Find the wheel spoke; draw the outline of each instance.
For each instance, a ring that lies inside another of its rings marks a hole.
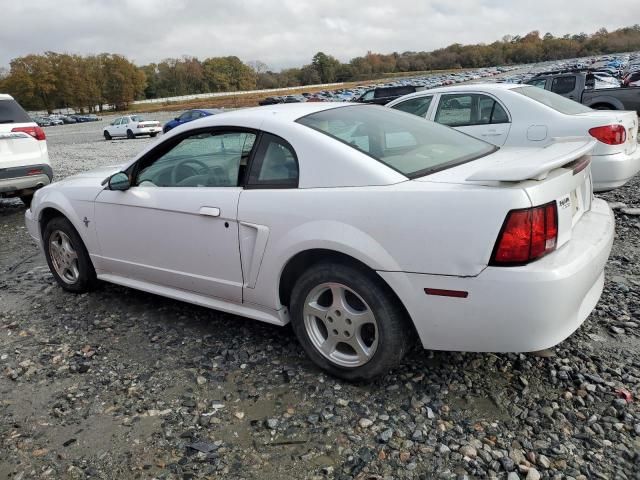
[[[331,309],[347,309],[348,305],[345,298],[345,291],[343,287],[338,285],[332,285],[330,289],[332,294],[332,302]]]
[[[367,347],[362,339],[359,333],[352,337],[348,343],[354,350],[360,361],[365,361],[371,358],[372,352],[372,347]]]
[[[372,323],[375,324],[375,318],[371,311],[368,309],[361,312],[355,312],[350,313],[348,318],[352,322],[353,326],[357,329],[364,325]]]
[[[328,308],[323,307],[315,301],[306,304],[304,308],[304,315],[306,316],[310,315],[316,317],[324,322],[326,316],[328,312]]]
[[[338,343],[338,339],[335,336],[329,335],[328,336],[325,340],[320,346],[320,348],[325,355],[329,356],[333,354],[335,350]]]

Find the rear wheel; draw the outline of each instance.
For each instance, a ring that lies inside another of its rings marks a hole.
[[[616,110],[612,105],[604,104],[597,104],[590,107],[596,110]]]
[[[291,298],[291,319],[293,330],[309,357],[320,367],[335,376],[348,380],[361,380],[383,375],[400,362],[410,345],[410,330],[405,312],[379,278],[358,268],[340,264],[322,264],[313,267],[301,275],[294,287]]]
[[[69,220],[63,217],[55,217],[46,224],[43,235],[44,249],[47,262],[54,277],[60,286],[65,290],[76,293],[86,292],[95,286],[97,282],[94,268],[81,238]]]
[[[112,138],[112,137],[108,131],[106,129],[103,133],[105,140],[111,140]]]
[[[135,137],[134,132],[133,134],[132,130],[127,130],[127,138],[130,139],[134,139]]]

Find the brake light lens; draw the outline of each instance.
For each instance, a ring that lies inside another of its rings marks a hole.
[[[523,265],[543,256],[556,249],[558,230],[556,201],[541,206],[524,209],[512,210],[508,213],[495,245],[490,264],[494,266],[512,266]]]
[[[604,143],[610,145],[618,145],[623,144],[626,140],[626,130],[624,126],[618,124],[614,125],[610,125],[591,128],[588,132],[591,136]]]
[[[11,130],[13,132],[21,132],[26,133],[30,135],[37,140],[41,141],[42,140],[46,140],[46,136],[44,131],[41,127],[37,126],[28,126],[26,127],[16,127]]]

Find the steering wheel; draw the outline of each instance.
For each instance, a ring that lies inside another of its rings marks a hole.
[[[171,185],[176,185],[179,181],[183,180],[189,176],[179,179],[178,178],[178,170],[182,167],[189,163],[194,164],[204,169],[208,169],[207,165],[200,161],[195,159],[186,159],[175,164],[171,171]],[[194,167],[190,166],[188,167],[195,173],[192,175],[197,175],[198,171]]]

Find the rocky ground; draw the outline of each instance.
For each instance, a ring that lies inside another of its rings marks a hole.
[[[104,285],[88,295],[71,295],[58,288],[23,225],[24,207],[17,201],[0,200],[0,479],[281,479],[469,479],[474,478],[539,479],[640,479],[640,321],[640,217],[616,211],[617,235],[608,267],[604,294],[594,313],[576,333],[545,356],[509,354],[468,354],[414,350],[400,367],[375,383],[358,385],[341,382],[322,373],[305,358],[290,329],[271,326],[112,285]],[[51,160],[59,178],[96,165],[122,163],[151,140],[101,140],[101,123],[47,128]],[[602,196],[610,201],[640,207],[639,178],[624,188]]]

